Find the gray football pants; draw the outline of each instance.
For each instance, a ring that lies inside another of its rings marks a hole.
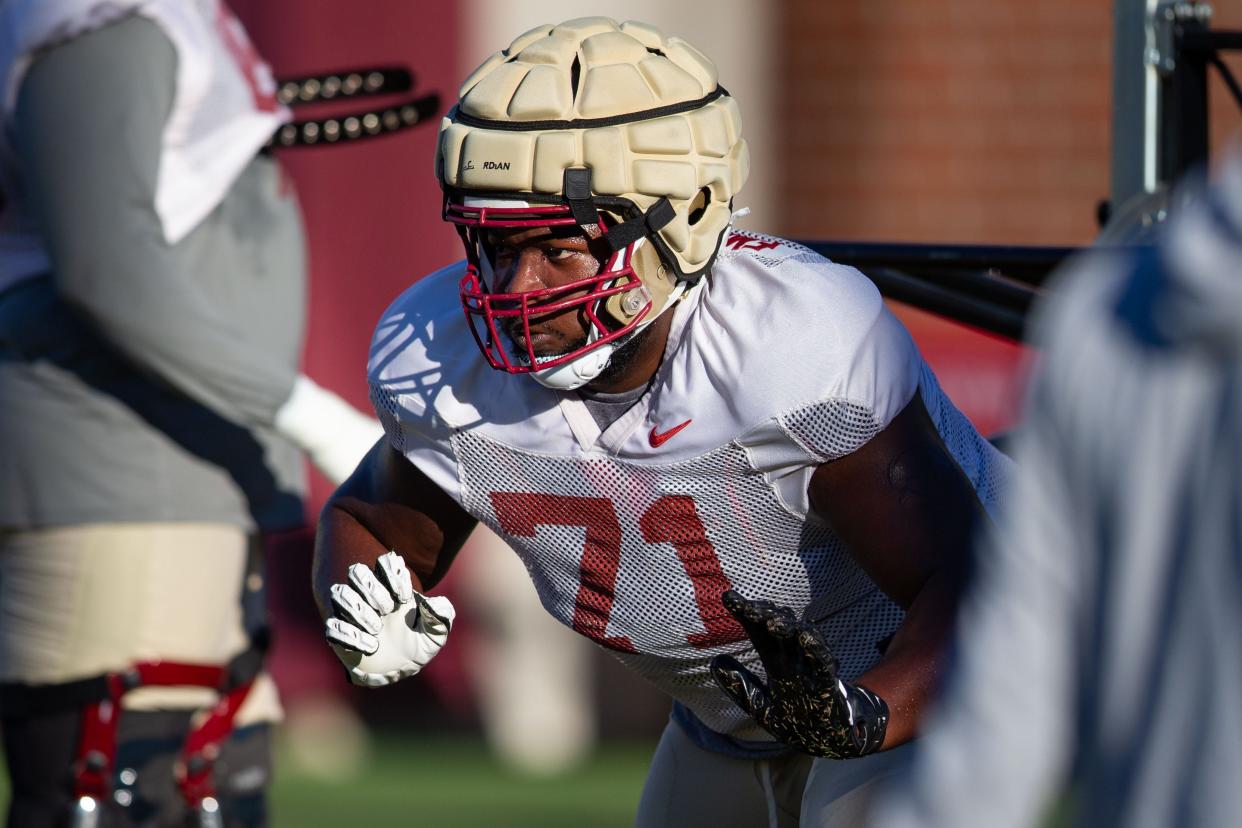
[[[694,744],[674,722],[668,723],[657,748],[645,784],[635,822],[636,828],[676,828],[693,825],[710,825],[716,828],[843,828],[862,825],[867,804],[877,783],[901,764],[909,749],[908,745],[860,759],[843,760],[817,759],[799,752],[768,760],[739,760],[707,751]]]

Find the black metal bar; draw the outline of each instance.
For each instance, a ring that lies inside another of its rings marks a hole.
[[[976,271],[988,271],[1024,284],[1038,286],[1067,258],[1079,249],[1072,247],[973,245],[943,245],[845,242],[812,240],[799,243],[834,261],[864,269],[871,267],[890,267],[908,272],[915,271],[922,274]]]
[[[1016,341],[1022,340],[1025,325],[1026,313],[1003,307],[932,284],[891,268],[874,267],[861,270],[877,287],[883,296]]]
[[[1217,69],[1230,92],[1239,106],[1242,107],[1242,88],[1225,62],[1217,54],[1209,58],[1209,62]]]
[[[1038,289],[1028,284],[1005,278],[993,271],[966,271],[932,270],[925,272],[914,269],[903,271],[911,276],[955,292],[1025,313],[1039,295]]]
[[[1242,50],[1242,31],[1236,30],[1222,30],[1192,29],[1182,33],[1180,47],[1181,51],[1205,55],[1222,50],[1227,51]]]
[[[1207,65],[1211,53],[1187,48],[1187,42],[1208,31],[1201,21],[1189,19],[1177,22],[1174,32],[1174,67],[1172,72],[1162,79],[1164,110],[1161,120],[1162,139],[1158,173],[1160,181],[1171,182],[1179,180],[1186,172],[1206,161],[1209,150],[1209,107]]]

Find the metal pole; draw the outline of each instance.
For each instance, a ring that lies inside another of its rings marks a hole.
[[[1162,182],[1171,184],[1191,169],[1206,161],[1209,149],[1209,104],[1207,78],[1207,64],[1212,52],[1184,48],[1186,38],[1205,33],[1212,14],[1211,6],[1205,2],[1193,3],[1180,2],[1160,6],[1164,19],[1158,24],[1170,31],[1169,39],[1174,66],[1168,71],[1162,71],[1161,83],[1162,121],[1159,176]]]
[[[1114,213],[1131,198],[1141,193],[1154,191],[1156,184],[1158,101],[1158,81],[1154,67],[1147,64],[1150,49],[1148,18],[1154,14],[1158,0],[1113,0],[1112,142],[1110,204]]]

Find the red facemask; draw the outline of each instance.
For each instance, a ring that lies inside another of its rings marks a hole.
[[[630,292],[643,286],[632,265],[633,243],[613,252],[596,275],[557,287],[518,293],[496,293],[487,282],[492,269],[483,245],[483,234],[489,229],[514,229],[579,226],[568,205],[540,205],[505,207],[464,205],[445,198],[443,218],[456,226],[466,251],[467,269],[459,284],[459,295],[476,342],[492,368],[518,374],[560,366],[630,334],[650,312],[652,304],[644,289],[639,295],[646,304],[635,309],[629,321],[619,327],[600,316],[604,302],[611,296]],[[587,325],[587,343],[567,353],[540,357],[534,353],[530,328],[540,317],[570,310],[580,312]],[[522,331],[526,346],[523,354],[501,328]],[[599,224],[582,228],[589,238],[599,236],[606,220],[597,213]]]

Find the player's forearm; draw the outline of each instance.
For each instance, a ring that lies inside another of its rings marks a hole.
[[[854,682],[882,697],[888,707],[890,716],[882,749],[895,747],[908,741],[915,736],[928,703],[935,693],[942,674],[947,645],[952,632],[959,590],[956,575],[944,571],[929,579],[910,606],[905,619],[890,643],[883,658]]]
[[[327,618],[332,612],[330,593],[332,585],[348,583],[348,568],[355,563],[363,563],[373,567],[380,557],[391,550],[352,514],[334,499],[328,503],[321,515],[317,531],[312,572],[312,585],[317,606],[322,617]],[[414,575],[414,588],[421,590],[421,584]]]
[[[433,588],[442,576],[473,525],[473,520],[450,523],[448,538],[444,528],[418,507],[374,495],[366,486],[373,467],[365,460],[355,475],[341,487],[329,502],[322,513],[317,533],[313,575],[313,588],[320,611],[325,617],[331,612],[330,591],[333,584],[347,582],[349,565],[360,562],[373,567],[379,557],[393,550],[403,557],[410,572],[414,588],[420,592]]]
[[[333,584],[347,582],[349,565],[360,562],[372,567],[381,555],[391,550],[401,554],[411,574],[414,588],[422,593],[435,587],[477,522],[401,454],[382,441],[376,445],[344,484],[334,493],[322,513],[317,537],[313,582],[317,603],[325,616],[331,611],[330,590]]]

